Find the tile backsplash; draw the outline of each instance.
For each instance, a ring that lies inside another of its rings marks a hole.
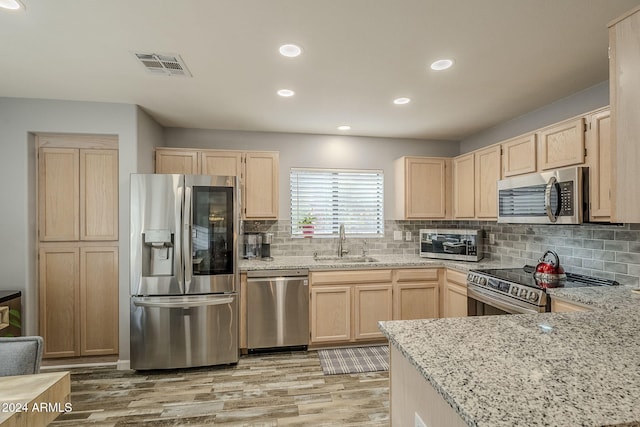
[[[514,265],[535,264],[546,250],[554,250],[560,257],[561,263],[567,271],[610,279],[614,279],[623,284],[640,285],[640,224],[525,225],[478,221],[402,221],[386,220],[385,225],[385,236],[381,238],[355,238],[347,236],[345,247],[353,255],[361,255],[365,239],[368,255],[417,255],[420,228],[479,228],[484,230],[484,258]],[[291,221],[281,220],[277,221],[245,221],[243,225],[246,232],[272,232],[274,236],[271,252],[273,256],[311,256],[316,252],[320,255],[331,255],[337,252],[338,239],[334,238],[291,238]],[[394,240],[394,231],[401,231],[403,240]],[[411,241],[405,241],[406,232],[411,232]],[[494,243],[490,244],[490,235],[494,235]]]

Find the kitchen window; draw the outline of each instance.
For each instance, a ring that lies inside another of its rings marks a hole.
[[[359,237],[383,237],[384,233],[383,189],[384,175],[382,170],[313,169],[309,168],[291,168],[290,179],[292,237],[333,237],[339,235],[339,225],[344,224],[347,235]]]

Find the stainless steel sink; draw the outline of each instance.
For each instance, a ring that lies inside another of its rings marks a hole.
[[[333,256],[318,256],[314,257],[314,261],[319,262],[342,263],[368,263],[377,262],[379,261],[375,258],[367,256],[345,256],[341,257]]]

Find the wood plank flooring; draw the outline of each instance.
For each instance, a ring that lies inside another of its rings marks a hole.
[[[389,426],[389,389],[388,372],[323,376],[316,351],[242,356],[237,365],[164,371],[119,371],[112,367],[71,369],[71,402],[74,410],[59,416],[52,426],[118,426],[141,425],[172,426],[203,426],[214,425],[239,426]]]

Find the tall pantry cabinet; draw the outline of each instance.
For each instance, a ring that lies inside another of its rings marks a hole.
[[[36,140],[38,151],[38,252],[39,332],[44,339],[44,357],[69,357],[118,354],[118,140],[114,137],[63,135],[38,135]]]

